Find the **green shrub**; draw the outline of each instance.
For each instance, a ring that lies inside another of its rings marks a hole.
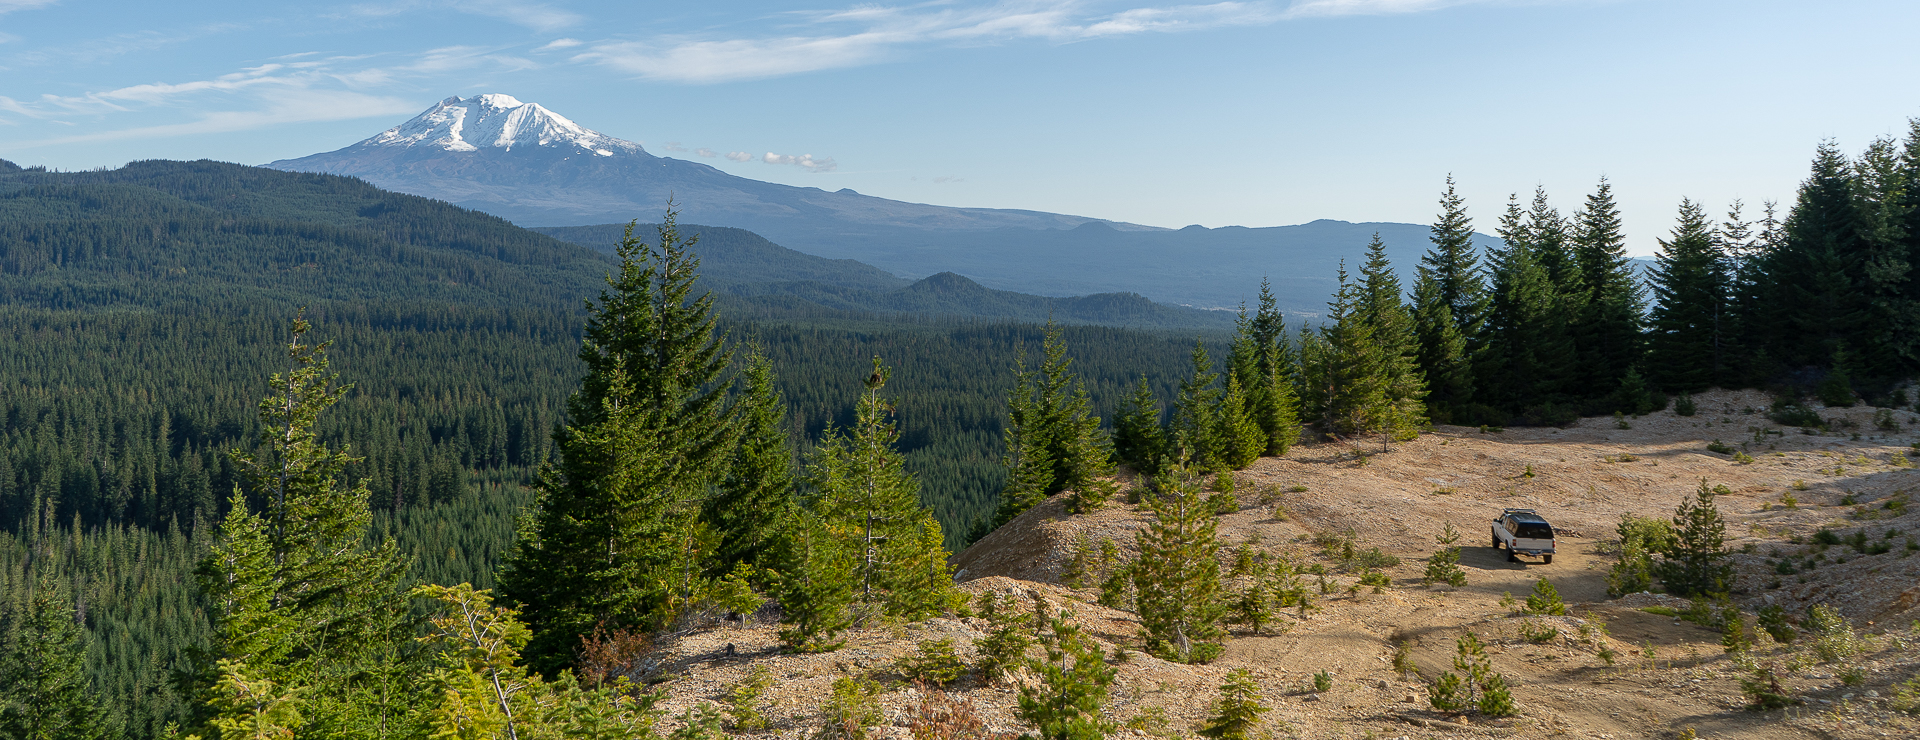
[[[816,737],[820,740],[868,740],[872,731],[883,719],[878,697],[882,688],[875,682],[865,677],[841,676],[834,682],[831,695],[821,709],[826,721]]]
[[[1855,394],[1850,384],[1850,378],[1843,367],[1835,367],[1817,387],[1817,394],[1824,405],[1837,408],[1852,407],[1855,402]]]
[[[904,656],[896,662],[896,668],[902,676],[912,681],[921,681],[943,687],[964,675],[968,668],[955,651],[954,640],[948,639],[920,641],[916,654]]]
[[[1675,400],[1674,409],[1677,416],[1690,417],[1697,415],[1697,407],[1695,402],[1689,394],[1683,393]]]
[[[1471,704],[1471,688],[1461,676],[1451,672],[1444,672],[1429,688],[1429,702],[1433,708],[1440,711],[1457,713],[1464,712]]]
[[[729,688],[726,693],[726,709],[734,730],[748,732],[764,730],[768,727],[768,720],[759,710],[758,705],[765,692],[773,683],[773,677],[769,669],[762,665],[753,665],[743,682]]]
[[[1523,638],[1530,642],[1543,644],[1551,641],[1558,637],[1560,633],[1558,629],[1549,625],[1531,620],[1525,620],[1520,627],[1520,633]]]
[[[1768,417],[1777,423],[1787,426],[1807,428],[1817,428],[1823,426],[1824,422],[1815,412],[1803,405],[1796,399],[1783,397],[1774,401]]]
[[[1889,706],[1895,710],[1915,714],[1920,714],[1920,675],[1901,684],[1893,686],[1893,695],[1889,702]]]
[[[1742,690],[1748,701],[1748,708],[1755,711],[1763,711],[1782,708],[1800,703],[1781,683],[1771,664],[1753,669],[1751,675],[1740,680]]]
[[[1418,675],[1418,669],[1411,658],[1411,643],[1405,639],[1397,642],[1392,661],[1393,669],[1402,676],[1411,675]]]
[[[1567,609],[1556,588],[1543,576],[1537,580],[1532,592],[1527,599],[1527,612],[1535,614],[1561,616],[1567,614]]]
[[[1811,608],[1805,625],[1814,636],[1813,650],[1826,662],[1836,662],[1863,652],[1866,646],[1847,621],[1838,611],[1827,605],[1821,604]]]
[[[1454,587],[1462,587],[1467,583],[1467,577],[1463,569],[1459,567],[1460,548],[1456,546],[1442,548],[1434,553],[1428,560],[1423,579],[1423,584],[1444,583]]]
[[[1717,439],[1715,439],[1707,445],[1707,449],[1712,452],[1720,454],[1731,454],[1736,451],[1736,448],[1726,444]]]
[[[1253,731],[1259,720],[1259,715],[1267,711],[1267,707],[1261,703],[1261,695],[1249,671],[1245,669],[1238,669],[1229,674],[1226,681],[1220,688],[1220,696],[1214,706],[1215,712],[1204,727],[1198,731],[1198,735],[1219,740],[1249,740],[1254,737]]]
[[[1333,675],[1324,670],[1321,670],[1312,675],[1312,683],[1315,691],[1320,692],[1325,692],[1331,689],[1333,684]]]

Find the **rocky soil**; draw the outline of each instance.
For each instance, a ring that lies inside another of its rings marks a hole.
[[[1895,686],[1920,671],[1920,508],[1906,504],[1920,478],[1907,456],[1920,457],[1920,415],[1867,408],[1818,409],[1830,431],[1811,433],[1774,424],[1763,414],[1770,399],[1755,391],[1697,395],[1698,415],[1584,419],[1572,428],[1478,429],[1448,426],[1383,451],[1378,440],[1305,445],[1236,474],[1240,511],[1219,517],[1224,559],[1241,546],[1329,569],[1316,611],[1288,610],[1265,635],[1236,631],[1220,660],[1204,666],[1173,664],[1139,653],[1134,615],[1095,604],[1097,574],[1073,578],[1073,554],[1109,541],[1126,557],[1145,512],[1121,501],[1093,514],[1068,516],[1059,496],[983,539],[954,559],[963,590],[1043,597],[1096,637],[1108,654],[1126,654],[1105,710],[1127,736],[1192,737],[1229,670],[1251,669],[1271,706],[1262,728],[1276,738],[1672,738],[1691,729],[1699,738],[1920,737],[1920,717],[1891,709]],[[1776,604],[1797,615],[1814,603],[1835,606],[1865,633],[1863,654],[1827,663],[1803,647],[1764,643],[1753,658],[1777,666],[1804,703],[1784,710],[1748,711],[1738,680],[1748,672],[1723,653],[1718,632],[1672,616],[1689,602],[1650,593],[1609,600],[1605,581],[1617,541],[1613,529],[1623,514],[1665,518],[1704,481],[1733,491],[1717,499],[1740,570],[1736,599],[1748,614]],[[923,640],[951,638],[969,661],[986,620],[959,618],[857,630],[842,650],[810,656],[783,652],[772,624],[753,622],[694,630],[662,642],[651,678],[670,693],[670,713],[718,702],[758,664],[776,679],[759,705],[773,723],[760,737],[801,738],[817,731],[820,706],[839,675],[866,674],[889,686],[880,736],[901,738],[924,696],[891,667]],[[1440,714],[1427,706],[1426,683],[1451,666],[1456,638],[1469,630],[1486,643],[1494,666],[1512,685],[1520,716],[1502,721]],[[1505,507],[1535,508],[1562,533],[1555,562],[1511,562],[1489,546],[1491,520]],[[1014,716],[1015,682],[988,682],[972,675],[947,689],[970,700],[991,731],[1028,731]],[[1382,593],[1360,586],[1319,543],[1342,538],[1399,558]],[[1459,532],[1466,587],[1424,586],[1420,575],[1448,523]],[[1531,617],[1501,602],[1506,593],[1523,600],[1539,577],[1548,578],[1571,607],[1568,617]],[[1824,528],[1843,538],[1863,531],[1865,540],[1822,547],[1814,538]],[[1397,673],[1392,656],[1403,642],[1418,673]],[[1332,689],[1316,693],[1310,677],[1319,670],[1333,674]]]

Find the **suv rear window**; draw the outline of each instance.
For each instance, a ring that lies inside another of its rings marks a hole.
[[[1553,539],[1553,532],[1551,526],[1544,523],[1531,523],[1523,522],[1518,524],[1517,530],[1514,534],[1517,538],[1536,539]]]

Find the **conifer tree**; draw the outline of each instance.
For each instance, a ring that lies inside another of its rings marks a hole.
[[[1073,373],[1060,328],[1050,322],[1044,332],[1043,362],[1037,373],[1027,372],[1021,364],[1016,363],[1016,384],[1008,400],[1009,418],[1006,430],[1009,476],[996,522],[1003,523],[1055,493],[1072,489],[1076,511],[1091,510],[1105,500],[1111,486],[1101,479],[1111,476],[1111,448],[1080,379]]]
[[[1861,275],[1862,258],[1866,250],[1861,234],[1865,225],[1859,204],[1854,197],[1853,166],[1830,140],[1818,147],[1809,179],[1803,183],[1783,227],[1785,239],[1780,249],[1774,250],[1765,269],[1773,283],[1769,303],[1772,346],[1776,347],[1781,359],[1800,364],[1830,363],[1836,354],[1857,345],[1870,314]]]
[[[857,407],[852,428],[827,428],[807,475],[811,492],[808,506],[820,517],[827,535],[853,543],[855,624],[880,614],[915,621],[935,615],[950,605],[954,592],[938,525],[920,502],[918,481],[905,469],[903,456],[894,448],[898,434],[892,419],[892,405],[879,396],[891,373],[876,357]]]
[[[1217,520],[1206,507],[1197,478],[1185,468],[1176,464],[1158,480],[1157,493],[1146,502],[1155,517],[1137,536],[1139,555],[1133,569],[1137,608],[1148,652],[1167,660],[1189,663],[1207,663],[1219,655],[1225,606],[1218,560]]]
[[[1481,420],[1470,416],[1468,406],[1475,395],[1472,364],[1466,339],[1462,336],[1441,291],[1440,283],[1431,275],[1423,273],[1416,280],[1413,304],[1413,317],[1419,345],[1419,365],[1428,384],[1427,411],[1430,418],[1439,423],[1470,423]]]
[[[1261,694],[1250,672],[1245,668],[1232,671],[1220,689],[1220,697],[1215,706],[1215,714],[1199,732],[1200,736],[1222,740],[1250,740],[1262,714],[1268,709],[1261,701]]]
[[[330,343],[304,344],[310,325],[297,317],[287,351],[290,371],[271,377],[272,394],[258,404],[262,432],[257,447],[231,454],[261,512],[252,513],[248,496],[238,489],[197,576],[209,600],[216,631],[211,657],[219,662],[221,676],[202,676],[209,701],[217,695],[216,681],[264,680],[303,694],[304,736],[373,737],[410,722],[408,706],[391,704],[397,697],[373,691],[366,681],[384,672],[380,665],[403,654],[411,634],[402,582],[409,567],[390,539],[371,549],[365,545],[371,516],[365,480],[349,488],[340,478],[357,461],[345,448],[334,450],[321,442],[314,428],[320,415],[346,395],[350,386],[338,386],[325,355]]]
[[[1920,305],[1920,279],[1915,279],[1911,266],[1920,260],[1920,117],[1909,118],[1909,130],[1902,148],[1898,168],[1899,197],[1891,200],[1887,215],[1887,237],[1895,242],[1897,253],[1903,253],[1909,265],[1902,297],[1908,306]],[[1919,340],[1912,333],[1920,330],[1920,319],[1907,315],[1892,342],[1903,349],[1903,360],[1911,367],[1920,364],[1920,350],[1913,349]]]
[[[733,460],[735,427],[723,413],[726,388],[719,380],[731,357],[715,334],[711,293],[693,297],[698,260],[691,250],[696,238],[683,239],[669,210],[652,245],[635,238],[630,224],[616,252],[620,263],[596,303],[589,307],[580,356],[588,371],[567,406],[568,423],[553,436],[560,460],[543,471],[536,484],[536,507],[502,569],[499,582],[534,632],[526,653],[535,667],[548,674],[563,666],[583,636],[594,627],[660,629],[701,600],[717,541],[699,515]]]
[[[706,502],[706,518],[711,521],[720,543],[717,555],[721,570],[741,563],[763,568],[773,565],[772,548],[779,531],[779,518],[793,494],[793,453],[786,422],[786,406],[776,387],[772,365],[757,345],[748,356],[743,392],[733,411],[740,425],[739,443],[716,495]]]
[[[1693,500],[1683,502],[1673,517],[1673,542],[1662,551],[1663,560],[1655,567],[1662,583],[1670,593],[1681,596],[1724,594],[1733,589],[1735,573],[1731,561],[1731,554],[1725,546],[1725,525],[1717,510],[1715,499],[1719,491],[1709,487],[1703,477]]]
[[[1203,344],[1197,340],[1191,356],[1192,375],[1182,383],[1174,412],[1169,445],[1176,461],[1191,465],[1200,471],[1211,472],[1219,465],[1223,454],[1217,433],[1218,425],[1216,418],[1220,393],[1215,387],[1217,376]]]
[[[1418,344],[1414,335],[1413,323],[1403,302],[1401,286],[1386,256],[1384,244],[1376,233],[1368,247],[1367,260],[1362,266],[1360,292],[1355,308],[1359,318],[1369,326],[1379,355],[1387,405],[1380,431],[1391,439],[1409,439],[1427,424],[1424,402],[1426,383],[1418,361]]]
[[[1136,384],[1134,392],[1124,400],[1116,419],[1113,441],[1115,456],[1138,472],[1149,476],[1157,473],[1161,459],[1168,453],[1166,435],[1161,421],[1162,409],[1145,376],[1141,376]]]
[[[1419,271],[1422,276],[1431,275],[1439,290],[1439,300],[1447,306],[1459,334],[1471,343],[1479,336],[1485,310],[1486,296],[1484,278],[1478,266],[1477,250],[1473,243],[1474,232],[1464,204],[1464,199],[1456,193],[1453,179],[1450,174],[1447,179],[1447,189],[1441,200],[1441,212],[1438,220],[1431,227],[1433,247],[1422,257]],[[1469,344],[1468,355],[1472,354],[1477,346]]]
[[[1645,315],[1644,292],[1626,251],[1619,214],[1609,183],[1603,178],[1574,221],[1573,256],[1585,293],[1578,302],[1577,321],[1572,328],[1585,387],[1591,396],[1605,396],[1616,391],[1629,369],[1641,364],[1644,349],[1641,317]]]
[[[1556,208],[1552,206],[1543,186],[1537,186],[1526,217],[1526,240],[1537,263],[1546,273],[1553,286],[1553,292],[1560,296],[1575,296],[1584,294],[1585,286],[1570,243],[1572,227]]]
[[[1060,617],[1045,617],[1036,609],[1036,617],[1045,619],[1046,632],[1042,632],[1046,658],[1026,661],[1026,666],[1037,679],[1020,687],[1015,715],[1036,727],[1038,740],[1102,740],[1117,728],[1101,715],[1104,703],[1117,671],[1106,664],[1100,648],[1075,625]]]
[[[821,652],[837,649],[842,643],[837,636],[853,624],[852,605],[854,601],[860,551],[855,549],[856,542],[832,530],[825,516],[795,502],[787,507],[776,546],[779,564],[773,592],[781,604],[785,628],[778,634],[786,644],[803,652]]]
[[[25,740],[94,740],[110,736],[106,717],[92,691],[85,663],[87,634],[77,622],[73,601],[53,578],[42,577],[16,613],[0,612],[0,736]]]
[[[1251,320],[1240,324],[1240,336],[1252,343],[1253,367],[1241,380],[1248,393],[1250,414],[1268,438],[1265,455],[1281,456],[1298,441],[1300,419],[1297,358],[1288,340],[1284,316],[1279,310],[1269,282],[1263,278],[1256,312]]]
[[[1477,420],[1459,417],[1475,402],[1473,382],[1475,358],[1479,352],[1487,300],[1484,278],[1478,266],[1471,221],[1449,174],[1438,220],[1431,227],[1433,247],[1423,256],[1417,268],[1412,315],[1420,347],[1418,354],[1422,376],[1428,384],[1428,415],[1436,421],[1466,423]]]
[[[1269,439],[1248,411],[1249,401],[1237,374],[1228,373],[1227,386],[1221,397],[1221,404],[1215,415],[1216,428],[1214,433],[1219,442],[1221,454],[1220,467],[1229,470],[1241,470],[1252,464],[1266,448]]]
[[[1683,199],[1671,240],[1661,240],[1652,282],[1656,301],[1650,316],[1649,366],[1657,371],[1656,381],[1663,387],[1682,392],[1701,391],[1726,376],[1721,327],[1726,308],[1729,279],[1725,261],[1715,242],[1713,230],[1703,210],[1692,201]]]
[[[1485,331],[1484,362],[1479,365],[1478,388],[1485,403],[1513,413],[1529,406],[1549,404],[1562,400],[1562,386],[1573,368],[1573,347],[1566,333],[1565,313],[1549,270],[1542,264],[1540,242],[1529,215],[1520,209],[1517,196],[1511,200],[1497,232],[1504,244],[1489,254],[1491,297]]]
[[[1861,214],[1860,291],[1863,295],[1867,317],[1854,348],[1853,364],[1869,378],[1896,377],[1912,367],[1920,351],[1920,305],[1907,297],[1906,286],[1911,280],[1913,256],[1904,244],[1905,192],[1910,186],[1897,139],[1882,136],[1870,143],[1855,165],[1855,195]]]
[[[1334,300],[1329,303],[1329,318],[1333,323],[1322,328],[1324,347],[1322,378],[1324,396],[1316,401],[1322,409],[1322,426],[1326,432],[1338,435],[1363,435],[1395,429],[1400,416],[1390,397],[1387,359],[1375,336],[1374,327],[1361,312],[1365,286],[1350,282],[1343,264],[1338,273],[1338,287]]]

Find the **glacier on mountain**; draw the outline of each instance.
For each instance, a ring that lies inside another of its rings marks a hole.
[[[510,151],[517,147],[535,146],[554,148],[571,147],[598,156],[609,157],[621,153],[645,152],[641,145],[587,129],[535,103],[524,103],[511,96],[502,94],[483,94],[464,98],[457,96],[450,97],[405,123],[361,142],[358,146],[377,147],[429,147],[454,152],[471,152],[486,148],[496,148]]]

